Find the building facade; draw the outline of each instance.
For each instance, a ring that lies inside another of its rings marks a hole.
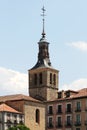
[[[11,107],[10,107],[7,105],[3,103],[0,105],[0,130],[6,130],[11,127],[14,126],[16,126],[18,124],[24,124],[24,114],[21,114],[23,113],[16,110]]]
[[[13,122],[15,121],[14,118],[15,116],[19,121],[20,115],[19,117],[20,114],[24,115],[24,124],[32,130],[87,130],[87,88],[84,88],[81,90],[76,91],[72,90],[63,91],[59,91],[59,71],[52,67],[51,60],[50,62],[49,47],[49,43],[46,38],[46,35],[44,29],[44,13],[45,9],[43,7],[43,29],[41,38],[38,43],[38,57],[37,62],[34,67],[33,67],[28,71],[29,81],[29,96],[24,95],[20,94],[3,96],[0,96],[0,103],[2,104],[3,102],[10,107],[14,109],[14,111],[18,111],[17,116],[10,111],[9,110],[10,116]],[[0,113],[0,128],[1,128],[3,121],[1,121],[2,113]],[[8,113],[7,111],[4,112],[5,120],[6,120]],[[7,126],[6,128],[0,129],[1,130],[7,130]],[[11,123],[10,126],[12,125]]]
[[[53,100],[49,102],[47,102],[46,115],[47,119],[46,120],[47,123],[46,124],[47,130],[51,129],[52,130],[87,130],[87,88],[85,89],[84,87],[84,89],[77,91],[73,91],[73,94],[70,90],[63,92],[65,91],[59,92],[59,96],[57,100]],[[62,94],[64,95],[62,98]],[[61,92],[61,97],[60,95]]]
[[[3,102],[7,105],[20,113],[24,115],[24,124],[29,128],[31,129],[29,130],[45,130],[45,125],[46,127],[45,120],[45,104],[44,104],[40,101],[33,98],[32,97],[21,94],[15,94],[17,95],[12,95],[2,96],[1,95],[0,100],[1,105]],[[11,110],[10,112],[9,110],[10,118],[9,118],[11,121],[9,125],[9,127],[12,126],[10,127],[14,126],[12,114]],[[1,125],[3,125],[4,119],[3,119],[1,123]],[[5,128],[7,129],[1,129],[4,130],[8,130],[8,127]],[[21,123],[16,123],[18,124],[14,124],[16,125],[20,124]],[[6,125],[6,122],[5,123]]]

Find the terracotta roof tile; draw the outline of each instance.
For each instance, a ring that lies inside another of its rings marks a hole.
[[[54,100],[52,99],[48,101],[45,102],[49,102],[62,101],[71,100],[76,98],[80,98],[87,97],[87,88],[83,88],[83,89],[77,91],[69,90],[70,91],[75,92],[69,97],[67,97],[55,99]],[[66,91],[65,90],[65,92],[66,92]]]
[[[79,90],[77,94],[71,96],[72,98],[76,98],[83,97],[87,96],[87,88],[82,88],[84,89]]]
[[[24,100],[36,102],[40,102],[40,101],[33,98],[32,97],[21,94],[18,94],[14,95],[10,95],[4,96],[0,96],[0,102],[3,102],[15,100]]]
[[[9,106],[3,103],[3,104],[0,105],[0,113],[2,111],[15,113],[22,113],[18,111],[17,111]]]

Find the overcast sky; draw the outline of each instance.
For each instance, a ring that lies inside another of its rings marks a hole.
[[[36,63],[37,62],[38,48],[38,44],[37,44],[41,37],[42,29],[42,20],[41,13],[42,13],[41,9],[44,5],[46,10],[45,25],[45,29],[47,41],[50,42],[49,49],[52,66],[60,71],[59,76],[59,90],[64,89],[76,89],[74,90],[80,89],[84,87],[87,87],[87,0],[32,0],[0,0],[0,95],[3,95],[19,93],[28,94],[28,70],[33,67]]]

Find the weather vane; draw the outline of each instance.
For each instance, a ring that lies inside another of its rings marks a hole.
[[[45,11],[44,5],[42,9],[42,14],[41,15],[43,18],[43,28],[42,37],[45,38],[45,33],[44,29],[45,25],[45,15],[46,17],[45,13],[46,9]]]

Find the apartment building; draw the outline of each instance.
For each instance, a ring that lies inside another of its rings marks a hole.
[[[46,125],[47,129],[47,130],[51,129],[52,130],[87,130],[87,88],[83,88],[85,89],[82,89],[78,91],[70,91],[72,90],[58,92],[58,99],[52,101],[48,101],[47,104],[47,109],[46,107],[47,111],[46,116],[47,117],[46,121],[47,127]]]
[[[16,110],[4,103],[3,102],[0,106],[0,130],[6,130],[10,127],[15,126],[19,124],[24,124],[24,114],[23,113]]]

